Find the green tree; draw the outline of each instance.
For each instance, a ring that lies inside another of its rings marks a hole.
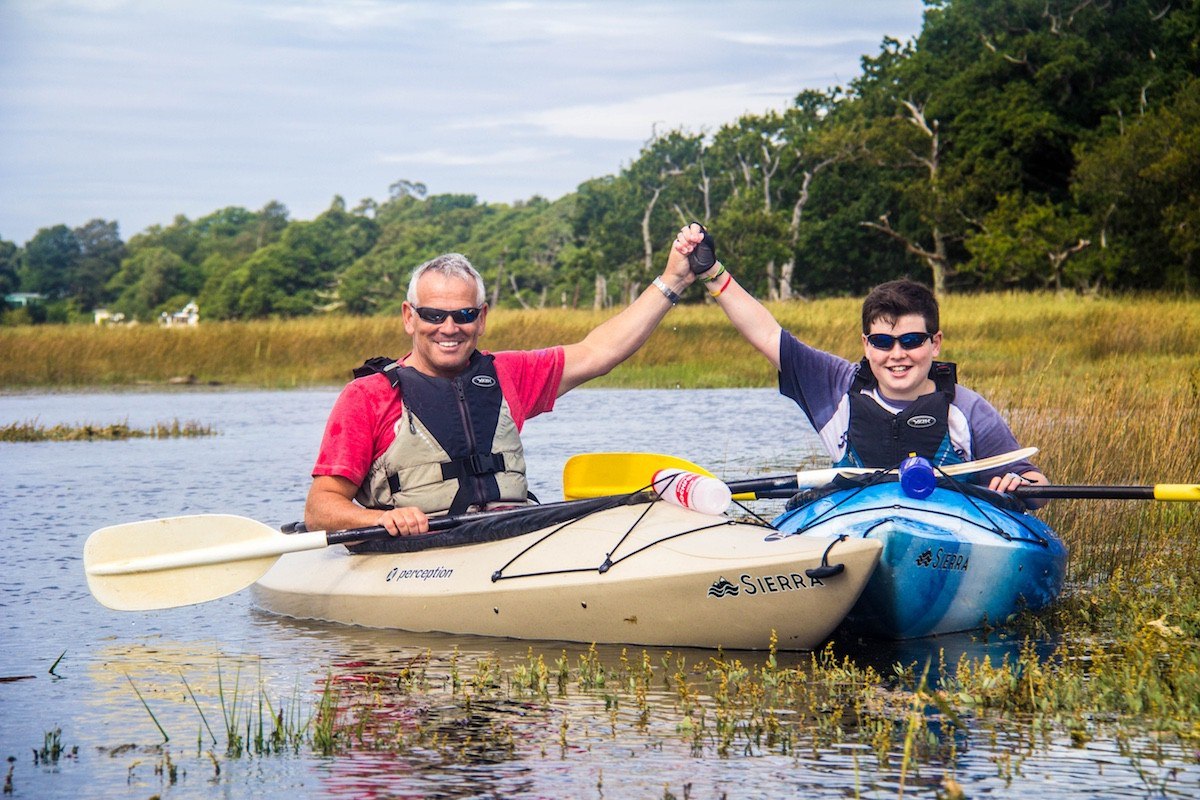
[[[80,248],[80,256],[73,266],[68,279],[68,293],[80,311],[89,311],[105,303],[109,298],[106,291],[107,284],[119,270],[126,248],[120,237],[117,223],[94,219],[73,231]]]
[[[114,295],[113,308],[125,314],[127,318],[147,321],[158,317],[161,312],[178,310],[167,306],[168,301],[180,295],[179,289],[188,270],[188,265],[179,255],[164,247],[140,247],[131,255],[124,259],[119,270],[109,283],[107,289]]]
[[[22,291],[41,293],[50,301],[63,299],[69,295],[72,275],[81,256],[81,248],[75,233],[64,225],[57,225],[52,227],[40,229],[24,248],[18,272]]]
[[[852,84],[858,112],[864,123],[864,143],[898,202],[862,222],[926,263],[938,288],[943,289],[971,256],[962,243],[992,212],[1000,196],[1020,194],[1043,206],[1074,202],[1070,187],[1077,144],[1107,120],[1142,114],[1153,104],[1153,92],[1172,93],[1196,66],[1196,2],[1152,4],[1143,0],[1118,3],[1046,0],[941,0],[930,3],[921,34],[910,46],[888,41],[878,57],[864,59],[864,75]],[[987,274],[967,269],[967,282]]]
[[[577,250],[570,261],[571,269],[582,281],[591,283],[590,291],[595,309],[606,306],[611,300],[608,284],[609,278],[630,273],[638,268],[642,247],[639,209],[642,205],[639,188],[627,175],[593,178],[578,187],[572,222]]]
[[[15,243],[0,238],[0,297],[17,291],[19,286],[18,271],[19,255],[20,251]]]
[[[1065,282],[1080,288],[1088,288],[1094,275],[1087,262],[1077,257],[1091,246],[1091,241],[1086,237],[1091,220],[1067,207],[1036,202],[1020,195],[1004,195],[978,229],[967,233],[966,244],[972,255],[971,261],[964,269],[974,270],[984,276],[991,285],[1050,287],[1061,292]]]
[[[311,222],[293,222],[285,228],[279,241],[257,250],[243,261],[228,259],[222,262],[221,271],[211,276],[201,296],[201,307],[214,317],[245,319],[267,316],[300,316],[336,306],[337,275],[374,246],[377,236],[377,224],[369,218],[348,213],[341,198],[336,196],[329,209]]]
[[[1079,149],[1079,162],[1073,187],[1080,204],[1091,213],[1101,248],[1109,255],[1115,279],[1128,286],[1194,291],[1200,284],[1200,167],[1200,79],[1191,79],[1174,97],[1149,113]]]

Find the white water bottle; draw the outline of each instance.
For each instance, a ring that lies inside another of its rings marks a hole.
[[[731,501],[731,492],[727,485],[718,479],[678,469],[671,468],[658,470],[653,477],[653,490],[661,494],[662,499],[676,505],[710,515],[722,515],[728,508]]]

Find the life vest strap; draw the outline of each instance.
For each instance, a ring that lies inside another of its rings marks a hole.
[[[359,378],[378,373],[382,374],[387,378],[393,389],[399,389],[399,370],[401,366],[396,360],[382,356],[378,356],[366,360],[363,365],[353,370],[353,378]]]
[[[443,480],[463,477],[501,472],[505,470],[504,454],[487,453],[485,454],[474,454],[447,462],[441,463]]]

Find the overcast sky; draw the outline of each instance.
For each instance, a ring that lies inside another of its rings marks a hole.
[[[182,214],[194,219],[230,205],[257,210],[273,199],[286,204],[293,219],[312,219],[340,194],[352,208],[361,198],[387,199],[389,185],[399,179],[424,182],[431,193],[469,193],[491,202],[562,196],[592,177],[618,173],[656,129],[713,130],[745,113],[785,107],[801,89],[844,85],[860,73],[860,56],[877,53],[885,35],[905,41],[920,32],[922,0],[746,0],[528,2],[343,0],[0,0],[0,237],[23,246],[40,228],[62,223],[74,228],[94,218],[118,221],[123,239]]]

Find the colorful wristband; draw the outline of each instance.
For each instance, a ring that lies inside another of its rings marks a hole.
[[[702,277],[701,280],[705,283],[709,283],[726,273],[725,266],[718,261],[718,270],[712,275],[708,277]]]
[[[679,295],[668,287],[664,281],[660,277],[656,277],[653,281],[653,285],[659,289],[666,298],[670,302],[672,306],[676,305],[680,299]]]
[[[724,282],[719,288],[715,289],[710,288],[709,291],[710,295],[714,298],[718,297],[722,293],[726,290],[732,281],[732,275],[728,274]]]

